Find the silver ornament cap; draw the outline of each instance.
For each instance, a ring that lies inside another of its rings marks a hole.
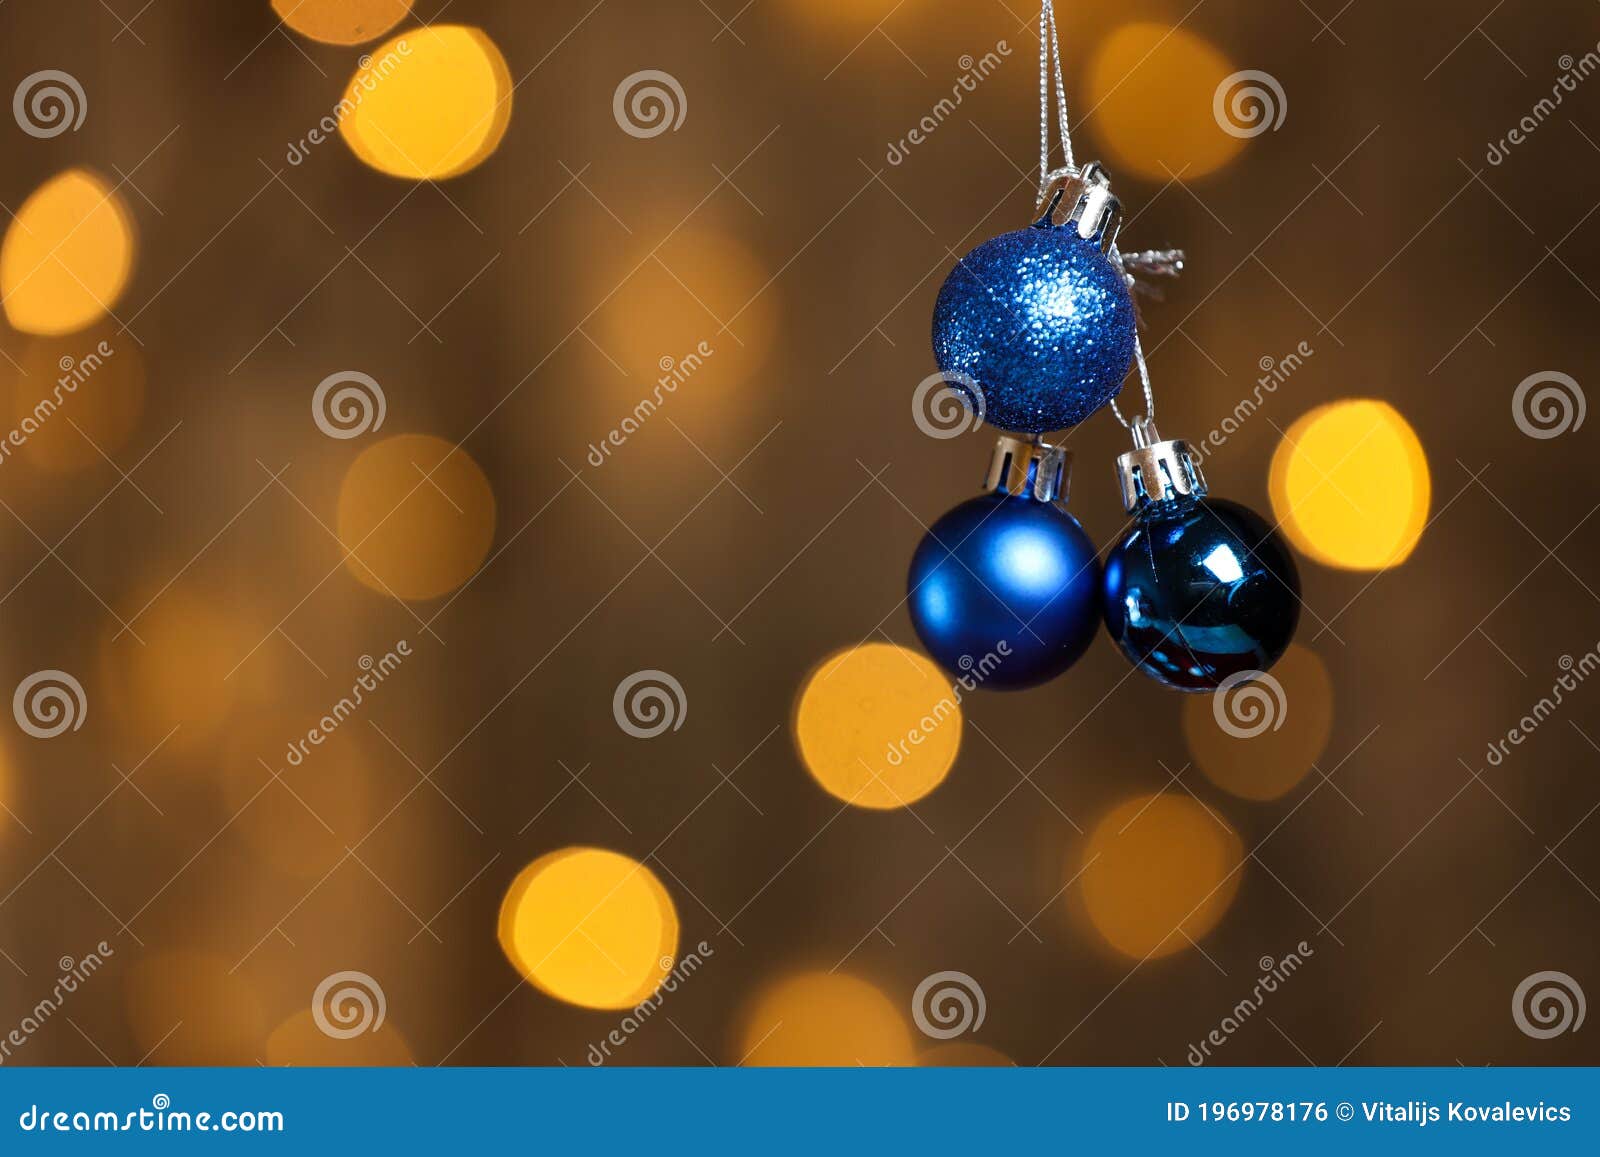
[[[985,484],[986,489],[1029,498],[1039,501],[1063,504],[1067,501],[1070,487],[1071,452],[1062,447],[1038,440],[1006,434],[999,437],[993,452]]]
[[[1111,191],[1109,174],[1099,162],[1092,162],[1080,169],[1069,167],[1056,170],[1046,176],[1036,208],[1035,225],[1073,228],[1082,239],[1096,244],[1103,250],[1110,250],[1121,224],[1120,201]]]
[[[1146,415],[1132,420],[1131,427],[1135,449],[1119,456],[1115,465],[1126,511],[1133,513],[1152,503],[1179,497],[1203,497],[1208,491],[1199,462],[1184,440],[1161,440],[1153,421]]]

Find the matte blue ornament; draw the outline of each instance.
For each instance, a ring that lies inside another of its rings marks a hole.
[[[1229,501],[1209,498],[1199,467],[1183,441],[1160,441],[1147,418],[1134,421],[1135,450],[1117,460],[1125,501],[1136,522],[1107,558],[1104,581],[1105,622],[1114,641],[1139,670],[1169,687],[1194,692],[1212,691],[1231,675],[1268,670],[1286,651],[1298,623],[1301,585],[1291,555],[1267,521],[1250,509]]]
[[[942,373],[968,393],[975,412],[990,424],[1007,431],[1038,434],[1078,424],[1116,395],[1133,360],[1136,317],[1127,282],[1104,251],[1114,236],[1118,208],[1101,169],[1093,165],[1065,177],[1047,193],[1045,212],[1034,225],[987,240],[962,258],[940,289],[933,317],[933,350]]]
[[[1060,449],[1003,436],[996,451],[986,493],[963,502],[938,520],[920,544],[910,565],[908,604],[915,631],[930,654],[946,671],[990,689],[1018,689],[1039,685],[1062,673],[1080,657],[1093,638],[1099,621],[1101,571],[1096,549],[1077,521],[1055,503],[1064,483],[1067,455]]]

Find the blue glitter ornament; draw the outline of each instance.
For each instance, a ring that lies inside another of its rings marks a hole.
[[[1065,477],[1066,453],[1058,448],[1002,437],[989,475],[989,492],[959,504],[936,522],[918,547],[910,566],[908,604],[915,631],[931,655],[945,670],[989,689],[1017,689],[1035,686],[1061,674],[1079,658],[1094,636],[1100,614],[1101,569],[1095,547],[1076,520],[1054,503]]]
[[[964,256],[940,289],[933,317],[933,350],[940,370],[970,394],[974,410],[989,424],[1008,431],[1037,434],[1076,425],[1115,396],[1133,360],[1136,317],[1126,280],[1103,250],[1114,235],[1118,207],[1099,166],[1090,165],[1081,173],[1074,171],[1047,193],[1044,215],[1032,226],[992,238]]]
[[[1170,687],[1186,691],[1212,691],[1232,674],[1266,671],[1287,649],[1299,620],[1300,584],[1291,555],[1266,520],[1242,505],[1209,497],[1199,468],[1183,441],[1160,441],[1148,418],[1134,420],[1135,450],[1118,458],[1118,471],[1126,504],[1136,523],[1107,557],[1104,581],[1105,620],[1111,636],[1131,662],[1145,674]]]

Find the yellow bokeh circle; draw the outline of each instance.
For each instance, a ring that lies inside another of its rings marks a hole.
[[[1261,801],[1280,798],[1301,781],[1321,757],[1331,734],[1333,711],[1331,679],[1319,656],[1304,647],[1292,645],[1269,673],[1270,681],[1258,681],[1262,693],[1254,698],[1263,715],[1250,714],[1243,728],[1238,713],[1229,711],[1226,695],[1186,696],[1183,703],[1183,730],[1194,761],[1215,784],[1242,798]],[[1231,727],[1226,730],[1218,720],[1219,710]]]
[[[273,9],[288,27],[313,40],[336,45],[356,45],[370,40],[387,32],[408,15],[411,9],[411,0],[272,0]]]
[[[191,747],[209,740],[229,717],[239,699],[266,689],[279,694],[274,682],[283,674],[276,660],[282,656],[266,644],[271,631],[247,612],[215,595],[176,587],[143,595],[120,613],[129,630],[114,622],[108,628],[101,653],[111,711],[142,742],[162,741],[173,748]]]
[[[1239,883],[1243,846],[1236,833],[1189,796],[1169,794],[1131,798],[1112,809],[1091,831],[1080,862],[1072,866],[1068,877],[1079,872],[1085,909],[1094,928],[1120,953],[1139,960],[1180,951],[1212,930],[1231,904]]]
[[[1214,110],[1215,97],[1235,70],[1233,64],[1203,37],[1167,24],[1142,22],[1122,26],[1101,41],[1088,67],[1088,107],[1082,115],[1102,143],[1113,175],[1124,172],[1163,182],[1178,176],[1187,181],[1223,167],[1243,148],[1246,139],[1224,130]]]
[[[1334,402],[1307,413],[1292,425],[1273,454],[1268,487],[1275,516],[1293,545],[1315,561],[1342,569],[1376,571],[1402,563],[1413,552],[1427,523],[1431,499],[1431,478],[1426,455],[1412,427],[1391,405],[1369,398]]]
[[[751,1066],[910,1066],[917,1061],[908,1027],[897,1005],[870,983],[843,973],[805,972],[785,978],[760,991],[749,1007],[740,1028],[738,1047],[740,1063]]]
[[[680,927],[672,899],[650,868],[622,854],[592,847],[570,847],[540,857],[521,871],[506,893],[500,910],[498,936],[502,949],[519,973],[541,991],[576,1006],[600,1009],[630,1009],[649,997],[672,970]]]
[[[453,590],[472,576],[487,554],[493,541],[496,514],[494,496],[480,468],[464,450],[442,439],[424,435],[400,435],[375,443],[354,460],[343,479],[338,503],[337,532],[349,556],[345,565],[359,580],[379,592],[403,599],[429,599]]]
[[[653,250],[630,251],[619,264],[597,272],[591,283],[596,300],[604,298],[592,330],[607,374],[620,367],[632,382],[654,382],[687,396],[716,391],[749,378],[761,367],[774,341],[779,315],[779,293],[767,265],[736,237],[717,229],[688,227],[674,232],[669,241]]]
[[[311,1010],[304,1009],[296,1012],[279,1024],[266,1038],[264,1063],[271,1066],[329,1067],[374,1066],[395,1067],[415,1064],[414,1056],[404,1036],[387,1021],[376,1029],[338,1037],[331,1036],[318,1025]]]
[[[113,326],[100,325],[77,335],[35,339],[24,350],[11,399],[12,440],[0,447],[0,456],[21,455],[36,467],[53,471],[70,471],[104,463],[110,452],[124,445],[136,430],[145,404],[145,363],[137,345],[129,335],[117,335]]]
[[[1015,1067],[1015,1062],[1007,1055],[992,1047],[974,1042],[963,1042],[957,1041],[931,1047],[918,1054],[917,1063],[919,1067],[954,1067],[969,1068],[992,1067]]]
[[[147,951],[127,961],[123,1010],[140,1054],[149,1051],[148,1062],[159,1065],[235,1066],[252,1064],[258,1058],[267,1022],[262,1001],[233,960],[211,952],[178,949]],[[137,948],[120,941],[111,946],[120,954]]]
[[[959,750],[963,724],[961,708],[949,679],[924,655],[892,644],[872,643],[839,651],[822,662],[809,676],[798,698],[793,721],[795,744],[808,771],[826,791],[849,804],[872,809],[895,809],[918,801],[936,788],[947,776]]]
[[[8,227],[0,247],[0,300],[11,324],[20,331],[46,336],[70,334],[101,319],[115,306],[131,275],[135,249],[134,222],[119,194],[98,175],[84,169],[70,169],[49,180],[25,200]]]
[[[511,115],[513,83],[506,61],[494,42],[480,29],[458,25],[437,25],[409,30],[375,48],[351,78],[338,109],[340,133],[358,158],[380,172],[401,178],[437,180],[456,176],[475,167],[492,154],[504,135]]]

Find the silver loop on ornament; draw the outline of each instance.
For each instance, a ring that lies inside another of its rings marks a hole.
[[[1034,499],[1041,502],[1065,504],[1069,497],[1072,453],[1060,445],[1045,442],[1039,435],[1028,437],[1012,434],[1001,434],[997,440],[985,480],[985,489]]]
[[[1202,498],[1209,492],[1199,462],[1186,442],[1180,439],[1162,439],[1153,421],[1142,415],[1135,418],[1130,426],[1135,449],[1119,456],[1116,462],[1116,472],[1126,511],[1133,513],[1152,503],[1183,497]]]
[[[1112,193],[1109,175],[1099,162],[1091,162],[1082,169],[1059,169],[1049,173],[1045,188],[1035,209],[1035,225],[1058,227],[1071,227],[1081,239],[1096,245],[1104,251],[1114,245],[1122,218],[1120,200]]]

